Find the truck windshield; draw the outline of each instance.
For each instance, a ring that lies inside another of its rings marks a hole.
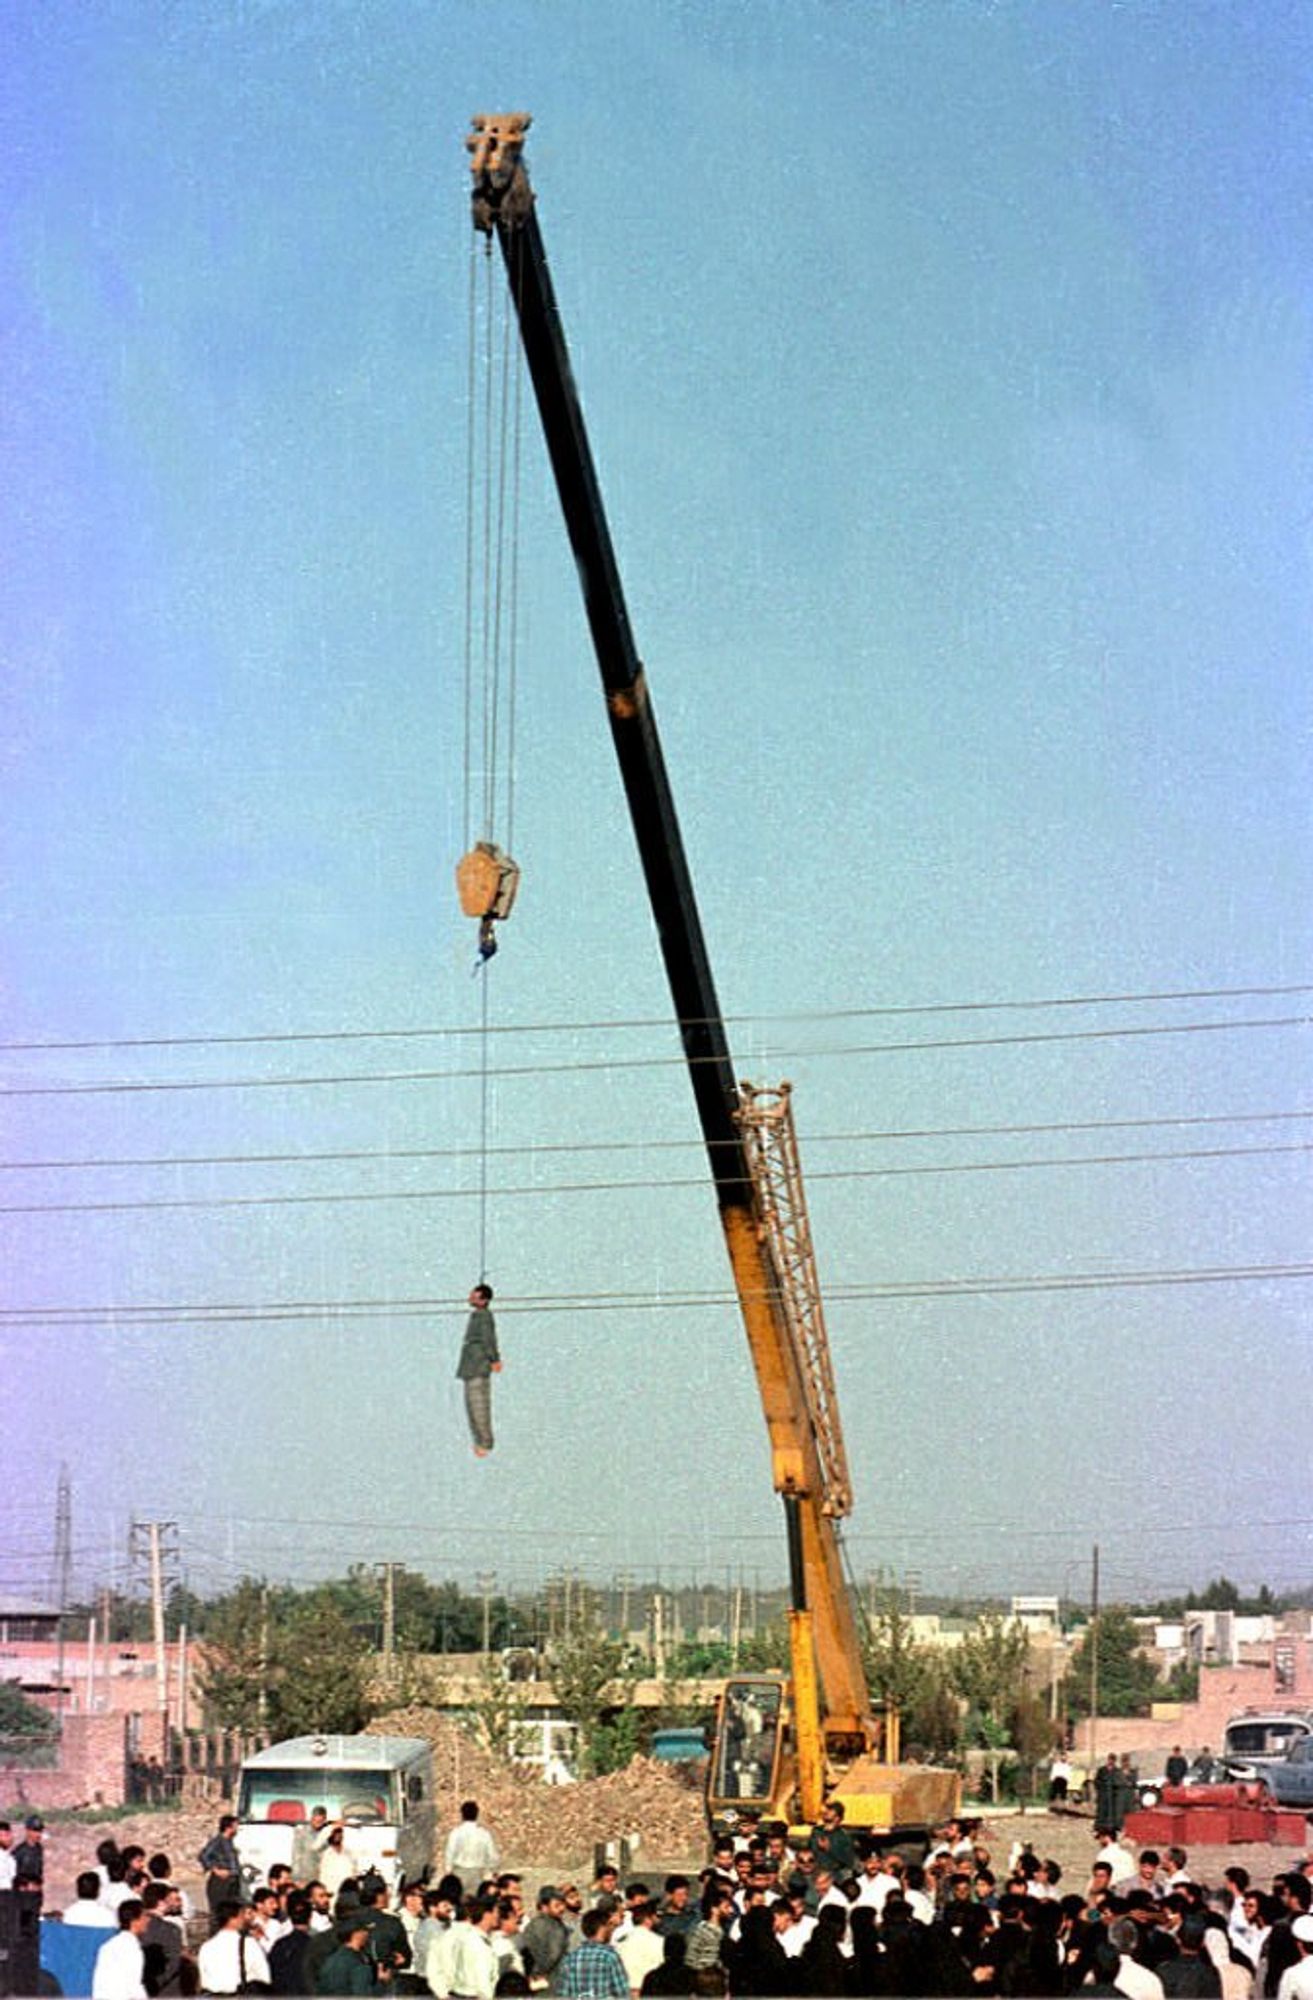
[[[1296,1719],[1258,1719],[1228,1725],[1225,1734],[1224,1749],[1226,1755],[1234,1757],[1282,1755],[1296,1738],[1307,1734],[1306,1726]]]
[[[782,1690],[778,1684],[763,1682],[729,1682],[723,1700],[711,1791],[713,1797],[765,1802],[769,1799],[778,1737]]]
[[[295,1823],[309,1819],[313,1807],[324,1806],[331,1821],[338,1818],[362,1823],[395,1821],[394,1774],[386,1769],[346,1768],[318,1765],[310,1769],[253,1768],[242,1772],[237,1811],[240,1821]]]

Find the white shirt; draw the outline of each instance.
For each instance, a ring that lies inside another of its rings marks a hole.
[[[778,1940],[786,1956],[792,1959],[798,1958],[816,1927],[816,1920],[811,1914],[805,1914],[794,1923],[790,1923],[783,1932],[778,1934]]]
[[[500,1856],[491,1832],[477,1821],[461,1820],[447,1837],[444,1854],[445,1870],[450,1873],[479,1878],[495,1873]]]
[[[426,1975],[433,1992],[442,2000],[453,1994],[471,1996],[476,2000],[492,2000],[499,1975],[498,1962],[488,1934],[464,1920],[452,1924],[428,1952]]]
[[[632,1990],[638,1992],[646,1975],[664,1962],[664,1947],[662,1938],[650,1925],[634,1925],[624,1940],[616,1945]]]
[[[269,1982],[271,1977],[267,1957],[259,1943],[237,1930],[225,1928],[212,1936],[200,1947],[197,1958],[200,1987],[207,1994],[226,1995],[239,1993],[243,1981],[260,1980]]]
[[[7,1890],[13,1887],[16,1874],[16,1865],[8,1848],[0,1849],[0,1890]]]
[[[79,1898],[68,1905],[62,1913],[62,1922],[68,1926],[117,1930],[117,1918],[114,1910],[98,1900]]]
[[[896,1878],[882,1869],[874,1875],[863,1873],[859,1879],[857,1905],[874,1908],[877,1914],[881,1913],[888,1896],[901,1887]]]
[[[139,1939],[129,1930],[120,1930],[100,1947],[95,1960],[91,1990],[92,2000],[147,2000],[144,1980],[144,1953]]]
[[[1161,1981],[1155,1973],[1139,1964],[1128,1955],[1123,1954],[1113,1983],[1119,1992],[1127,1996],[1127,2000],[1164,2000],[1164,1989]]]
[[[1303,1957],[1300,1961],[1290,1967],[1282,1974],[1277,1991],[1277,2000],[1313,2000],[1313,1958]]]
[[[1095,1857],[1095,1863],[1107,1863],[1111,1870],[1111,1878],[1113,1882],[1123,1881],[1138,1873],[1137,1863],[1127,1851],[1116,1840],[1107,1842],[1100,1847]]]

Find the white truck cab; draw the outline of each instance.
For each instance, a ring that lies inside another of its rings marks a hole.
[[[344,1828],[344,1848],[357,1874],[374,1868],[393,1888],[401,1881],[426,1878],[432,1869],[437,1828],[431,1748],[423,1739],[358,1734],[306,1736],[275,1743],[247,1757],[241,1766],[236,1805],[238,1850],[248,1881],[264,1880],[271,1865],[281,1862],[312,1878],[318,1872],[309,1828],[314,1808],[323,1806],[330,1824],[340,1821]]]

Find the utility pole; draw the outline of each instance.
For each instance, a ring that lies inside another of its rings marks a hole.
[[[491,1611],[491,1595],[495,1579],[495,1572],[480,1572],[476,1577],[476,1583],[482,1597],[482,1652],[484,1660],[488,1659],[490,1651]]]
[[[268,1689],[270,1661],[269,1587],[262,1583],[260,1595],[261,1609],[260,1634],[260,1683],[258,1695],[258,1725],[262,1734],[266,1732],[268,1720]]]
[[[1099,1683],[1098,1666],[1099,1619],[1099,1546],[1096,1542],[1093,1546],[1092,1565],[1090,1644],[1090,1763],[1091,1785],[1097,1768],[1097,1740]]]
[[[621,1629],[619,1635],[622,1643],[627,1642],[630,1618],[630,1602],[633,1580],[632,1571],[625,1569],[620,1572],[619,1581],[621,1595],[619,1624]]]
[[[167,1716],[169,1703],[167,1662],[165,1644],[165,1536],[176,1534],[176,1522],[144,1521],[133,1520],[130,1533],[130,1551],[133,1561],[143,1560],[147,1570],[151,1605],[156,1687],[156,1708],[161,1715]],[[167,1552],[171,1563],[176,1556],[176,1546],[170,1546]]]
[[[62,1729],[65,1698],[65,1623],[68,1606],[71,1569],[71,1483],[67,1464],[61,1462],[58,1479],[55,1529],[55,1547],[51,1594],[58,1609],[56,1683],[56,1726]]]
[[[383,1671],[384,1679],[390,1684],[393,1678],[395,1659],[395,1597],[394,1574],[398,1564],[389,1561],[375,1566],[382,1579],[383,1591],[382,1643]]]

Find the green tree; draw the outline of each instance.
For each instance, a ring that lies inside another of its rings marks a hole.
[[[270,1725],[280,1737],[314,1733],[354,1733],[369,1719],[369,1647],[331,1591],[322,1589],[301,1600],[278,1629],[274,1667],[275,1679],[270,1695]]]
[[[526,1715],[525,1683],[512,1679],[506,1662],[497,1654],[491,1653],[482,1660],[474,1697],[470,1705],[478,1736],[484,1748],[496,1756],[507,1758],[510,1754],[514,1723]]]
[[[1152,1702],[1164,1693],[1153,1661],[1143,1652],[1133,1618],[1127,1607],[1112,1605],[1101,1612],[1097,1624],[1098,1713],[1112,1718],[1144,1714]],[[1066,1684],[1067,1704],[1072,1714],[1086,1715],[1090,1712],[1091,1669],[1096,1657],[1091,1638],[1093,1626],[1086,1631],[1071,1660]]]
[[[570,1622],[551,1644],[548,1657],[551,1679],[563,1717],[578,1727],[581,1763],[586,1774],[596,1774],[616,1767],[613,1759],[622,1753],[622,1740],[617,1731],[618,1713],[633,1706],[634,1669],[626,1663],[623,1646],[607,1638],[601,1627],[596,1602],[588,1592],[580,1591],[571,1611]]]
[[[196,1681],[207,1723],[253,1736],[267,1721],[268,1694],[272,1678],[270,1596],[267,1586],[247,1576],[226,1597],[210,1605],[204,1640],[199,1648]]]
[[[56,1718],[48,1711],[25,1697],[16,1683],[8,1680],[0,1680],[0,1735],[15,1746],[25,1743],[35,1747],[52,1741],[57,1731]]]
[[[979,1618],[950,1658],[951,1680],[979,1725],[985,1723],[1006,1729],[1011,1713],[1025,1688],[1030,1646],[1025,1628],[1017,1619],[1005,1619],[999,1612],[987,1612]]]
[[[924,1690],[928,1675],[929,1651],[915,1640],[912,1623],[903,1606],[903,1593],[898,1587],[879,1584],[874,1589],[864,1632],[864,1664],[868,1685],[875,1700],[905,1716],[915,1705]]]

